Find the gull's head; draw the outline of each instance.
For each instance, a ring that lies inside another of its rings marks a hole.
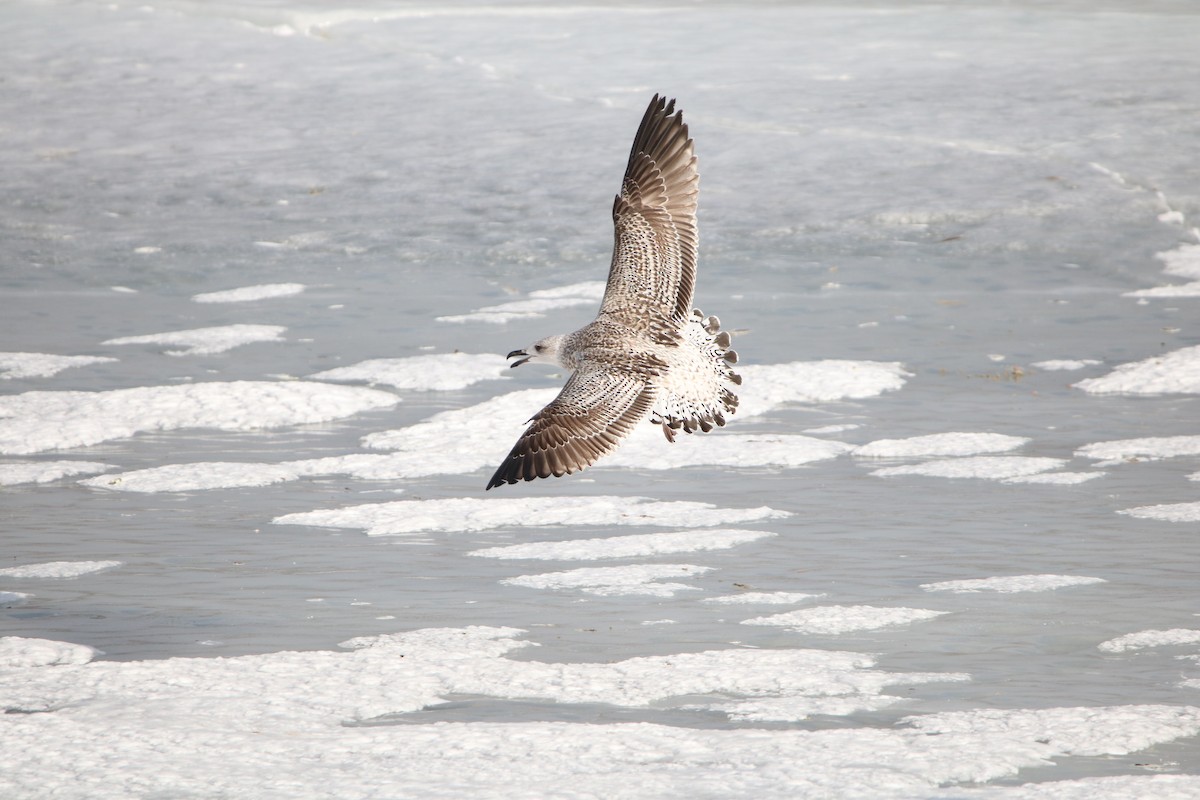
[[[516,367],[528,362],[540,362],[560,365],[559,359],[560,349],[564,337],[560,335],[543,338],[526,348],[513,351],[507,354],[506,358],[519,358],[509,366]]]

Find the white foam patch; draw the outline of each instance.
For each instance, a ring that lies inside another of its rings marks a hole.
[[[465,314],[440,316],[435,318],[439,322],[459,323],[472,322],[483,322],[495,324],[505,324],[513,320],[543,317],[548,311],[579,306],[592,306],[594,301],[587,298],[575,298],[566,297],[553,299],[533,299],[509,302],[492,306],[486,306]]]
[[[106,340],[103,345],[157,344],[184,348],[165,351],[168,356],[208,355],[221,353],[246,344],[265,342],[283,342],[282,334],[288,329],[281,326],[246,324],[202,328],[155,334],[123,337]]]
[[[814,362],[799,362],[769,365],[747,365],[736,368],[745,380],[737,392],[741,402],[735,418],[744,418],[765,413],[782,405],[794,403],[820,403],[875,397],[885,392],[900,390],[910,375],[899,362],[826,360]]]
[[[1117,513],[1137,518],[1171,522],[1200,522],[1200,502],[1188,502],[1184,503],[1151,505],[1118,510]]]
[[[1200,393],[1200,344],[1136,362],[1120,365],[1107,375],[1083,380],[1073,385],[1078,388],[1094,394],[1117,393],[1142,395],[1172,393]]]
[[[951,432],[918,436],[902,439],[883,439],[874,441],[853,450],[855,456],[869,458],[904,458],[934,456],[965,456],[985,453],[1004,452],[1016,449],[1029,442],[1029,438],[993,433],[973,433]]]
[[[13,669],[87,664],[97,652],[94,648],[82,645],[44,639],[7,636],[0,638],[0,668]]]
[[[1179,628],[1166,630],[1147,630],[1124,635],[1101,643],[1097,648],[1104,652],[1119,653],[1156,647],[1186,645],[1194,644],[1200,642],[1200,630]]]
[[[565,286],[533,291],[526,300],[520,300],[479,308],[465,314],[439,316],[434,319],[440,322],[460,323],[471,322],[483,322],[495,324],[503,324],[513,320],[543,317],[547,311],[580,306],[594,306],[602,299],[606,282],[590,281]]]
[[[930,619],[950,612],[900,607],[878,607],[866,605],[843,606],[833,605],[796,610],[775,615],[752,618],[741,622],[746,625],[781,626],[800,633],[826,635],[833,635],[862,630],[872,630]]]
[[[637,796],[701,797],[718,786],[723,797],[806,797],[879,798],[882,785],[889,796],[936,797],[954,784],[986,782],[1069,755],[1119,755],[1200,732],[1200,709],[1184,706],[1119,706],[1086,708],[971,710],[908,718],[899,727],[846,727],[818,730],[702,729],[644,723],[604,725],[557,722],[347,725],[419,711],[454,696],[667,709],[707,697],[726,705],[798,698],[796,710],[868,707],[882,687],[962,679],[962,675],[879,673],[869,655],[831,651],[731,649],[627,659],[616,663],[548,663],[504,657],[522,644],[512,628],[427,629],[348,641],[351,652],[285,652],[229,658],[174,658],[160,661],[106,662],[9,670],[0,686],[0,707],[19,712],[5,715],[5,764],[0,783],[7,797],[76,796],[84,779],[89,799],[164,796],[294,797],[317,786],[330,787],[340,797],[369,797],[385,785],[394,796],[499,798],[581,795],[619,797],[636,787]]]
[[[1107,473],[1101,471],[1094,472],[1051,472],[1020,476],[1004,479],[1003,483],[1015,484],[1075,485],[1102,477]]]
[[[1034,362],[1031,366],[1046,371],[1074,371],[1101,364],[1101,361],[1092,359],[1071,360],[1067,359],[1060,359],[1056,360],[1049,360],[1038,362]]]
[[[534,299],[515,301],[480,308],[465,314],[439,316],[434,319],[439,322],[457,323],[476,322],[483,322],[495,324],[505,324],[513,320],[543,317],[548,311],[579,306],[591,306],[595,302],[588,298],[563,297],[551,299]]]
[[[17,605],[25,602],[28,598],[34,596],[27,593],[4,591],[0,591],[0,605]]]
[[[114,468],[114,465],[99,462],[81,461],[43,461],[45,462],[0,463],[0,486],[52,482],[68,476],[101,472]]]
[[[1034,574],[1032,575],[1000,576],[978,579],[965,579],[922,584],[920,588],[932,592],[974,593],[987,591],[1001,593],[1034,592],[1048,591],[1066,587],[1105,583],[1103,578],[1046,574]]]
[[[746,509],[726,509],[705,503],[685,501],[662,502],[642,497],[595,496],[589,497],[560,496],[547,498],[511,498],[489,499],[459,498],[428,500],[407,500],[290,514],[273,519],[274,523],[362,529],[369,535],[400,535],[431,532],[476,531],[508,527],[571,525],[634,525],[702,527],[784,517],[789,513],[764,506]]]
[[[296,283],[278,283],[276,284],[262,284],[226,290],[193,295],[192,300],[197,303],[232,303],[247,302],[295,295],[301,293],[307,288],[304,284]]]
[[[918,464],[887,467],[874,470],[869,474],[884,477],[911,475],[948,478],[972,478],[992,480],[1007,480],[1049,471],[1062,466],[1066,463],[1064,459],[1008,456],[977,456],[952,459],[936,460]]]
[[[1155,257],[1165,263],[1164,274],[1194,279],[1189,283],[1163,286],[1128,292],[1123,296],[1138,297],[1193,297],[1200,296],[1200,244],[1185,244],[1173,250],[1157,253]]]
[[[363,381],[372,385],[381,384],[404,390],[435,391],[448,391],[461,389],[482,381],[507,379],[501,371],[507,367],[499,355],[487,354],[448,353],[444,354],[432,354],[403,358],[367,360],[354,365],[327,370],[308,376],[314,380],[345,381]]]
[[[1139,290],[1123,293],[1123,296],[1145,298],[1181,298],[1200,297],[1200,281],[1193,281],[1185,284],[1176,284]]]
[[[21,454],[91,445],[147,432],[192,428],[211,428],[228,431],[251,430],[321,422],[347,417],[366,410],[388,407],[399,402],[399,398],[388,392],[359,387],[345,387],[313,382],[263,382],[242,381],[147,387],[95,392],[28,392],[11,396],[0,396],[0,453]]]
[[[98,476],[78,481],[83,485],[99,489],[145,493],[164,492],[181,492],[233,488],[257,487],[298,479],[303,473],[283,465],[274,465],[250,462],[198,462],[200,463],[177,464]]]
[[[112,560],[103,561],[65,561],[47,562],[10,567],[0,569],[0,576],[14,578],[53,578],[57,579],[72,578],[121,566],[123,562]]]
[[[572,297],[585,298],[597,301],[602,300],[606,287],[606,281],[586,281],[573,284],[532,291],[529,296],[535,299],[555,299],[565,297]]]
[[[502,584],[538,589],[559,590],[579,589],[587,593],[603,596],[626,595],[645,595],[663,597],[671,596],[681,591],[698,591],[700,587],[674,582],[663,582],[663,579],[689,578],[709,572],[714,568],[685,564],[641,564],[613,567],[584,568],[548,573],[520,576],[500,580]]]
[[[723,604],[749,604],[780,605],[793,604],[824,597],[823,593],[814,594],[794,592],[742,592],[744,593],[702,598],[703,602]]]
[[[1151,437],[1107,441],[1088,444],[1076,450],[1076,455],[1087,458],[1098,459],[1110,464],[1117,464],[1133,461],[1152,460],[1172,457],[1200,455],[1200,435],[1179,435],[1181,436]]]
[[[831,425],[817,427],[803,430],[802,433],[810,435],[825,435],[843,432],[860,428],[860,424],[835,424]]]
[[[852,451],[853,446],[839,442],[798,435],[776,434],[742,434],[731,432],[716,434],[677,434],[677,442],[668,443],[659,428],[649,425],[640,425],[628,436],[619,449],[599,462],[595,468],[600,469],[609,467],[664,470],[692,467],[799,467],[813,462],[832,459]]]
[[[641,557],[660,554],[727,549],[745,543],[775,536],[773,532],[719,529],[715,530],[697,530],[549,542],[537,542],[481,549],[469,552],[471,556],[505,559],[560,560],[594,560],[616,558]]]
[[[114,358],[95,356],[68,356],[38,353],[18,352],[0,352],[0,379],[16,379],[50,377],[66,369],[94,364],[118,361]]]
[[[1164,272],[1170,275],[1200,280],[1200,244],[1184,244],[1173,250],[1157,253],[1155,257],[1165,263]]]

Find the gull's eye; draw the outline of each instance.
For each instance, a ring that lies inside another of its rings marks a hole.
[[[541,352],[542,352],[544,348],[545,347],[537,343],[534,348],[536,352],[540,353]]]

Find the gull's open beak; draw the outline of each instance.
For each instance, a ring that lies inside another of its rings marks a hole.
[[[519,356],[524,356],[521,359],[511,364],[509,368],[514,368],[530,360],[530,357],[525,350],[514,350],[507,354],[506,358],[513,358]]]

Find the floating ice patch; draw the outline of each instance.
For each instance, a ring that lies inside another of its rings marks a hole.
[[[586,281],[573,284],[532,291],[529,296],[535,299],[554,299],[566,297],[576,297],[600,301],[603,297],[606,287],[606,281]]]
[[[33,378],[50,377],[65,369],[93,364],[118,361],[114,358],[95,356],[68,356],[38,353],[14,352],[0,352],[0,379]]]
[[[825,435],[843,432],[860,428],[860,424],[836,424],[812,428],[803,430],[802,433],[810,435]]]
[[[500,580],[502,584],[529,588],[559,590],[579,589],[587,593],[604,596],[625,595],[646,595],[662,597],[671,596],[681,591],[697,591],[700,587],[674,582],[662,582],[664,578],[688,578],[709,572],[714,568],[684,564],[646,564],[611,567],[585,568],[549,573],[519,576]]]
[[[1003,482],[1009,484],[1036,484],[1059,485],[1074,485],[1102,477],[1107,473],[1101,471],[1093,472],[1051,472],[1020,476],[1004,479]]]
[[[1188,283],[1163,286],[1144,289],[1123,293],[1123,296],[1145,298],[1179,298],[1200,297],[1200,281],[1193,281]]]
[[[503,559],[564,560],[594,560],[614,558],[641,557],[659,554],[727,549],[745,543],[775,536],[773,532],[719,529],[715,530],[696,530],[551,542],[537,542],[481,549],[469,552],[467,555]]]
[[[1123,462],[1162,459],[1171,457],[1200,455],[1200,435],[1182,435],[1163,437],[1150,437],[1110,441],[1088,444],[1075,451],[1077,456],[1101,460],[1107,464],[1119,464]]]
[[[1032,366],[1045,371],[1073,371],[1101,364],[1102,362],[1098,360],[1089,359],[1075,360],[1067,360],[1049,360],[1033,363]]]
[[[1195,731],[1200,723],[1200,709],[1184,706],[1146,705],[1077,708],[1009,709],[988,708],[908,717],[901,721],[924,733],[945,736],[968,735],[989,742],[991,735],[1001,734],[1018,738],[1026,742],[1044,745],[1070,755],[1097,755],[1102,752],[1125,753],[1147,748],[1167,729],[1185,735],[1182,731]]]
[[[977,710],[908,718],[902,727],[845,727],[821,730],[720,730],[640,723],[609,725],[552,722],[404,724],[407,712],[433,713],[446,697],[459,696],[647,708],[682,708],[708,696],[740,718],[776,718],[870,707],[883,687],[965,678],[959,674],[879,673],[868,655],[830,651],[735,649],[634,658],[614,663],[549,663],[503,657],[523,645],[512,628],[431,629],[348,641],[351,652],[286,652],[228,658],[175,658],[157,661],[88,663],[62,668],[9,669],[0,687],[0,707],[18,712],[5,715],[5,768],[0,774],[0,791],[12,797],[77,796],[85,778],[89,797],[176,796],[197,790],[212,796],[272,797],[280,794],[280,775],[289,775],[288,796],[296,796],[295,787],[334,786],[338,797],[368,796],[384,785],[396,796],[542,797],[576,795],[623,797],[633,785],[638,796],[701,797],[719,785],[723,797],[881,797],[939,797],[953,784],[986,782],[1069,755],[1119,755],[1200,732],[1200,709],[1182,706]],[[48,761],[79,766],[47,770]]]
[[[1163,286],[1128,292],[1123,296],[1138,297],[1193,297],[1200,296],[1200,244],[1185,244],[1173,250],[1157,253],[1156,258],[1166,263],[1165,274],[1194,279],[1191,283]]]
[[[0,463],[0,486],[30,483],[48,483],[72,475],[102,472],[109,469],[113,469],[114,465],[99,462],[81,461],[47,461],[43,462]]]
[[[564,496],[548,498],[513,498],[491,499],[457,498],[429,500],[408,500],[288,514],[274,519],[274,523],[362,529],[369,535],[399,535],[431,532],[476,531],[516,526],[589,525],[709,526],[783,517],[789,514],[765,506],[747,509],[723,509],[711,504],[687,501],[659,502],[648,498],[607,496],[579,497]]]
[[[1151,505],[1118,510],[1117,513],[1137,518],[1173,522],[1200,522],[1200,502],[1189,502],[1185,503]]]
[[[877,396],[885,392],[899,390],[910,375],[899,362],[828,360],[813,362],[796,362],[785,364],[741,366],[737,371],[745,378],[738,392],[741,401],[736,418],[744,418],[761,414],[787,403],[819,403],[850,399],[860,399]]]
[[[798,610],[745,620],[741,624],[750,625],[781,626],[800,633],[823,635],[833,635],[855,631],[876,629],[930,619],[950,612],[900,607],[878,607],[866,605],[848,606],[832,605]]]
[[[856,686],[848,684],[845,692],[839,695],[793,696],[749,699],[694,706],[699,709],[720,711],[736,722],[789,722],[803,720],[813,716],[842,716],[869,711],[876,711],[905,701],[903,697],[879,694],[879,690],[887,686],[899,684],[909,685],[936,682],[968,682],[971,676],[963,673],[874,673],[879,682],[871,684],[863,682]],[[858,673],[858,677],[866,677],[872,673]]]
[[[556,299],[535,299],[516,301],[480,308],[470,313],[458,315],[447,315],[436,317],[436,321],[456,323],[473,322],[486,322],[496,324],[504,324],[515,319],[524,319],[542,317],[547,311],[578,306],[591,306],[595,302],[586,298],[560,298]]]
[[[251,430],[321,422],[343,418],[369,409],[389,407],[400,401],[394,394],[377,390],[307,382],[256,382],[240,381],[145,387],[97,392],[62,391],[58,392],[35,391],[11,396],[0,396],[0,453],[21,454],[91,445],[144,432],[194,428],[211,428],[229,431]]]
[[[823,593],[813,594],[794,592],[744,592],[742,593],[702,598],[703,602],[723,604],[751,604],[778,605],[793,604],[824,597]]]
[[[165,354],[173,356],[206,355],[221,353],[242,345],[261,342],[277,342],[284,341],[281,335],[287,328],[280,326],[244,324],[202,328],[157,334],[123,337],[108,340],[102,343],[106,345],[157,344],[182,347],[186,349],[167,350]]]
[[[470,322],[506,323],[514,319],[532,318],[544,316],[547,311],[569,307],[594,305],[602,298],[605,282],[585,282],[576,284],[531,292],[528,299],[483,307],[466,314],[441,316],[436,317],[436,321],[457,323]]]
[[[799,467],[816,461],[832,459],[852,451],[853,446],[840,442],[798,435],[776,434],[740,434],[729,431],[708,436],[682,436],[674,444],[666,442],[659,427],[644,424],[636,428],[615,452],[596,465],[595,469],[618,467],[623,468],[667,470],[693,466],[748,467]]]
[[[243,287],[227,290],[197,294],[190,299],[197,303],[230,303],[247,302],[294,295],[301,293],[307,288],[304,284],[296,283],[280,283],[276,284],[263,284]]]
[[[54,578],[58,579],[73,578],[92,573],[114,568],[123,565],[120,561],[108,560],[104,561],[80,561],[74,562],[64,561],[48,562],[4,568],[0,568],[0,577],[19,578]]]
[[[1005,480],[1044,472],[1060,467],[1066,463],[1064,459],[1006,456],[978,456],[953,459],[936,460],[913,465],[905,465],[876,469],[869,474],[883,477],[913,475],[948,478],[973,478],[993,480]]]
[[[1200,641],[1200,630],[1188,629],[1170,629],[1168,630],[1149,630],[1128,634],[1105,641],[1098,645],[1098,649],[1105,652],[1116,653],[1145,649],[1155,647],[1185,645],[1194,644]]]
[[[336,381],[363,381],[372,385],[383,384],[399,389],[448,391],[461,389],[481,381],[507,379],[502,371],[505,367],[503,360],[495,354],[448,353],[423,355],[404,358],[367,360],[354,365],[332,369],[310,375],[309,379]]]
[[[78,481],[83,485],[100,489],[145,493],[162,492],[184,492],[227,488],[264,486],[300,478],[301,472],[283,465],[234,462],[200,462],[185,464],[178,464],[104,475]]]
[[[1001,593],[1034,592],[1048,591],[1066,587],[1103,583],[1104,579],[1095,577],[1042,574],[1033,575],[1001,576],[978,579],[968,579],[922,584],[920,588],[932,592],[974,593],[986,591]]]
[[[853,450],[855,456],[869,458],[905,458],[931,456],[965,456],[985,453],[1009,451],[1020,447],[1029,442],[1029,438],[993,433],[972,433],[953,432],[919,436],[902,439],[885,439],[874,441]]]
[[[1158,394],[1171,393],[1200,393],[1200,344],[1136,362],[1120,365],[1107,375],[1080,381],[1074,386],[1090,393]]]
[[[97,651],[88,646],[44,639],[9,636],[0,638],[0,668],[11,669],[85,664],[91,661]]]

